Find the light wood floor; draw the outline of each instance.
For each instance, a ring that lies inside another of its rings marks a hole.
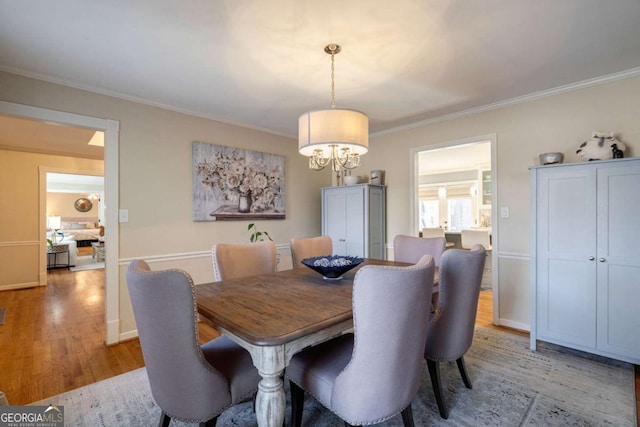
[[[5,325],[0,326],[0,387],[11,405],[23,405],[142,367],[144,364],[139,343],[137,339],[110,346],[104,345],[104,270],[91,270],[74,273],[65,268],[49,271],[48,286],[21,290],[0,292],[0,307],[6,307]],[[481,292],[476,324],[525,336],[529,333],[492,325],[492,292]],[[205,342],[218,336],[219,332],[202,322],[199,326],[200,341]],[[635,373],[637,410],[640,415],[640,367],[636,366]]]

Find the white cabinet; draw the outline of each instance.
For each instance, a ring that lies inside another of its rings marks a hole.
[[[638,249],[640,242],[640,159],[632,158],[537,167],[531,168],[532,224],[532,305],[531,348],[535,350],[537,339],[638,364],[640,360],[640,308],[640,258]]]
[[[481,174],[481,202],[482,208],[490,208],[492,203],[492,181],[491,170],[482,170],[480,176]]]
[[[385,259],[385,187],[380,185],[361,184],[357,185],[322,188],[322,234],[331,237],[333,242],[333,253],[339,255],[345,255],[381,259]]]

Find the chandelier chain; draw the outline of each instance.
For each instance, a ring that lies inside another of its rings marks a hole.
[[[331,108],[335,108],[335,80],[334,61],[334,57],[335,55],[333,49],[331,52]]]

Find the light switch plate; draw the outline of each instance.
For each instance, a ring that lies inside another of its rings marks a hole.
[[[127,223],[129,218],[128,215],[128,209],[120,209],[119,212],[119,222],[122,223]]]
[[[501,207],[500,210],[500,214],[501,218],[509,218],[509,208],[507,207]]]

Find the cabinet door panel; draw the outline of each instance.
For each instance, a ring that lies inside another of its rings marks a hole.
[[[578,345],[594,347],[596,343],[596,291],[595,264],[572,260],[550,259],[545,267],[540,269],[541,281],[538,291],[538,331],[540,336]]]
[[[382,225],[385,221],[385,202],[384,191],[381,189],[372,189],[369,194],[369,214],[368,218],[369,224],[367,228],[369,232],[368,238],[369,258],[385,259],[385,237],[384,233],[385,227]]]
[[[624,167],[620,168],[606,168],[598,170],[598,255],[607,259],[613,257],[619,260],[626,259],[631,263],[637,258],[636,254],[640,243],[640,167]]]
[[[364,236],[365,231],[364,216],[364,189],[360,188],[355,192],[350,192],[345,195],[346,199],[346,244],[345,251],[337,254],[361,257],[365,257],[364,244],[365,241]]]
[[[600,168],[598,174],[598,259],[603,261],[598,263],[598,348],[605,351],[636,358],[640,357],[640,340],[637,335],[640,328],[640,311],[638,307],[640,300],[640,260],[638,249],[640,242],[640,166],[624,166]]]
[[[344,254],[346,251],[346,200],[343,192],[325,192],[323,203],[323,234],[331,237],[333,245],[333,254]]]
[[[595,255],[595,237],[593,232],[595,225],[595,193],[593,187],[590,183],[594,176],[570,176],[548,177],[547,183],[548,196],[546,210],[546,215],[542,220],[545,225],[547,249],[551,253],[577,254],[582,253],[586,249],[591,255]]]
[[[595,260],[596,250],[595,228],[596,224],[596,172],[591,168],[574,167],[551,169],[540,175],[537,184],[538,207],[536,220],[538,225],[537,234],[538,287],[537,292],[537,328],[539,336],[582,346],[596,346],[596,264]]]
[[[607,272],[607,282],[599,283],[598,306],[598,340],[597,347],[602,350],[639,359],[640,355],[640,339],[638,333],[640,326],[640,312],[638,305],[640,298],[640,267],[634,266],[626,266],[607,263],[607,265],[598,266]]]

